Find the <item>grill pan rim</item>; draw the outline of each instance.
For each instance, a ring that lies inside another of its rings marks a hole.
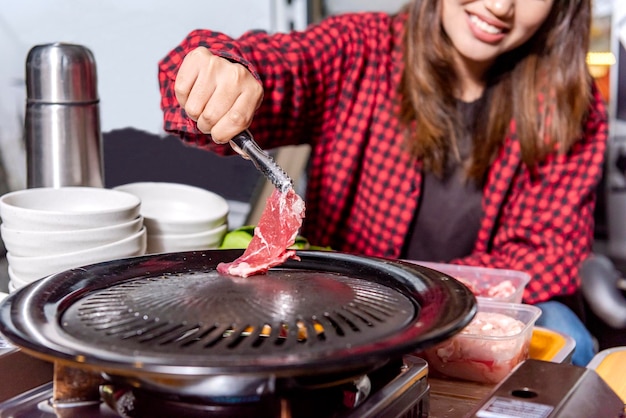
[[[67,346],[67,335],[63,335],[54,325],[65,308],[88,293],[134,277],[214,268],[219,261],[230,261],[241,254],[241,250],[207,250],[142,256],[96,264],[51,275],[13,293],[0,306],[0,330],[10,342],[37,357],[123,375],[167,375],[186,376],[190,378],[221,374],[270,374],[289,376],[304,374],[326,374],[348,369],[368,368],[391,358],[427,348],[457,333],[468,324],[476,313],[476,300],[468,289],[450,276],[417,264],[394,260],[323,251],[298,251],[301,261],[290,260],[277,269],[312,269],[353,275],[379,273],[376,278],[366,278],[394,288],[421,304],[425,304],[424,295],[435,290],[449,298],[439,306],[426,305],[421,307],[437,308],[443,316],[423,330],[415,330],[413,320],[410,328],[378,342],[354,347],[314,358],[261,358],[249,364],[229,364],[221,358],[191,356],[181,363],[167,364],[161,359],[138,356],[132,361],[109,350],[78,350]],[[99,283],[92,279],[97,274]]]

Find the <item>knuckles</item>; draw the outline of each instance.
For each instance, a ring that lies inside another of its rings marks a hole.
[[[203,112],[204,109],[196,103],[188,102],[187,103],[184,107],[184,109],[187,114],[192,120],[197,121],[198,121]]]
[[[182,107],[190,118],[196,122],[198,130],[205,134],[211,134],[215,143],[226,143],[235,135],[244,130],[251,124],[254,113],[262,101],[264,92],[262,86],[245,66],[240,64],[231,62],[224,58],[214,55],[206,47],[197,47],[186,56],[176,81],[174,91]],[[215,85],[233,86],[235,91],[230,90],[227,96],[214,97],[212,93],[208,93],[206,89],[212,89]],[[232,106],[238,96],[243,95],[247,97],[249,109],[245,107],[240,109]],[[199,82],[204,88],[199,92],[197,88]],[[232,97],[229,110],[229,99],[224,100],[228,95]],[[222,109],[214,108],[219,102]]]

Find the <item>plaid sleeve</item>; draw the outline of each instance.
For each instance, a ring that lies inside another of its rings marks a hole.
[[[265,96],[251,127],[257,140],[266,148],[306,142],[322,123],[327,112],[336,112],[338,98],[342,92],[342,86],[349,81],[345,74],[354,73],[355,64],[362,58],[349,45],[361,44],[377,30],[389,30],[389,15],[371,13],[366,15],[346,15],[329,18],[302,31],[287,33],[269,34],[262,31],[250,31],[236,39],[208,30],[197,30],[192,32],[174,49],[159,62],[159,80],[165,131],[180,136],[187,144],[212,148],[211,141],[201,134],[177,103],[174,92],[174,83],[178,69],[187,53],[200,46],[206,47],[213,53],[246,66],[263,84]]]

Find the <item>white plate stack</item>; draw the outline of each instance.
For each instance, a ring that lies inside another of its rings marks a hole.
[[[9,281],[9,290],[13,291],[34,281],[55,273],[86,265],[145,254],[147,246],[147,236],[140,210],[141,202],[135,195],[109,189],[90,187],[45,188],[26,189],[8,193],[0,197],[0,216],[2,220],[0,231],[7,253]]]
[[[147,231],[147,254],[213,249],[219,247],[228,229],[228,218],[229,208],[228,203],[224,198],[217,194],[202,188],[183,184],[163,182],[137,182],[118,186],[113,189],[136,195],[141,201],[141,211]]]

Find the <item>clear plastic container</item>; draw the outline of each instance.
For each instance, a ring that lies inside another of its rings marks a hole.
[[[499,383],[520,363],[529,358],[529,348],[535,322],[541,314],[540,308],[530,305],[509,303],[482,299],[478,300],[478,311],[471,323],[458,334],[420,354],[428,361],[430,375],[441,376],[485,383]]]
[[[413,261],[413,262],[443,273],[453,277],[457,279],[470,287],[476,296],[494,300],[515,303],[522,303],[523,292],[530,279],[530,274],[521,271],[449,264],[428,262]]]

